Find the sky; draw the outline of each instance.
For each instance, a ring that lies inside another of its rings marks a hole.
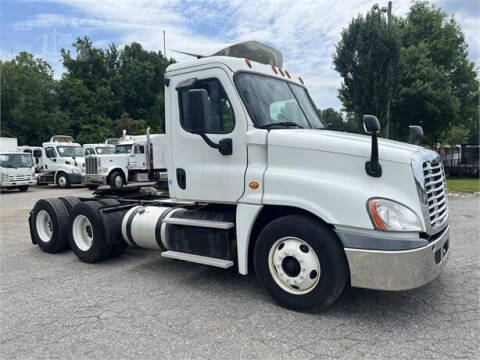
[[[63,71],[60,54],[61,48],[72,49],[71,45],[77,37],[88,36],[97,47],[105,47],[112,42],[120,47],[133,41],[141,43],[146,49],[163,51],[163,33],[165,29],[167,55],[181,62],[192,59],[171,51],[176,50],[208,55],[236,41],[255,40],[264,42],[282,51],[284,58],[284,68],[303,78],[318,108],[332,107],[340,111],[342,105],[337,96],[341,78],[332,66],[332,58],[341,33],[353,17],[368,12],[375,3],[386,6],[387,0],[370,1],[354,0],[298,0],[136,0],[0,0],[0,17],[1,27],[0,59],[5,60],[13,59],[19,51],[27,51],[49,62],[53,69],[55,78],[60,78]],[[469,57],[478,66],[480,62],[480,0],[431,0],[459,22],[469,45]],[[410,0],[393,0],[393,13],[400,16],[407,14]]]

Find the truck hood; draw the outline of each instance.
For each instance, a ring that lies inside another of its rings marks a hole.
[[[6,174],[9,176],[21,176],[32,175],[33,168],[23,167],[21,168],[0,168],[0,173],[2,174]]]
[[[268,139],[268,145],[304,149],[309,149],[319,151],[330,152],[355,156],[370,158],[371,150],[371,136],[326,130],[308,129],[276,129],[269,131]],[[412,154],[422,148],[418,146],[396,141],[379,138],[378,141],[379,155],[379,159],[385,161],[391,161],[410,164]]]

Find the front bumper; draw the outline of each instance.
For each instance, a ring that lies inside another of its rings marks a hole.
[[[424,246],[414,249],[389,251],[352,248],[344,248],[350,268],[351,284],[354,287],[393,291],[413,289],[426,284],[436,278],[445,266],[450,254],[449,247],[449,227],[447,227],[435,240]]]
[[[38,183],[37,182],[36,180],[17,180],[19,181],[15,181],[1,182],[1,188],[14,188],[22,186],[34,186]]]
[[[94,174],[88,174],[84,177],[86,185],[87,184],[106,184],[107,182],[107,177],[106,175]]]

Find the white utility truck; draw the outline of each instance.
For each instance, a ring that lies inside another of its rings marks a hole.
[[[22,192],[27,191],[29,186],[36,185],[35,174],[35,169],[32,155],[20,152],[0,152],[0,186],[1,190],[13,189],[17,189]]]
[[[259,280],[270,294],[282,305],[297,310],[320,310],[333,303],[347,286],[394,291],[419,287],[437,278],[449,258],[448,204],[444,172],[438,153],[413,145],[376,138],[381,126],[375,116],[364,116],[365,136],[326,130],[301,79],[282,69],[282,54],[276,50],[257,42],[244,42],[190,62],[171,64],[165,72],[165,115],[167,146],[168,192],[161,192],[141,186],[118,189],[97,190],[94,197],[45,199],[35,203],[29,220],[33,243],[48,252],[58,251],[69,246],[81,261],[92,263],[120,254],[127,245],[159,250],[164,257],[224,268],[234,267],[242,276],[254,269]]]
[[[41,164],[40,174],[37,178],[39,185],[57,184],[61,188],[68,188],[72,184],[82,184],[85,164],[84,161],[84,151],[80,144],[74,142],[72,136],[62,135],[54,135],[49,142],[42,143],[42,156],[38,163]],[[29,147],[24,147],[23,151],[29,150]]]
[[[89,189],[96,189],[101,184],[107,184],[114,188],[119,188],[124,186],[129,182],[134,182],[154,180],[159,180],[166,171],[166,152],[167,138],[165,134],[150,134],[148,129],[146,135],[132,136],[128,135],[124,132],[123,136],[119,139],[115,146],[114,154],[110,154],[99,156],[87,156],[85,160],[86,162],[86,168],[85,183]]]

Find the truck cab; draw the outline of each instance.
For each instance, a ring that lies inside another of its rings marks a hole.
[[[297,310],[321,310],[333,303],[348,283],[355,287],[393,291],[412,289],[430,282],[440,274],[449,257],[448,200],[444,170],[438,154],[420,147],[377,137],[381,126],[376,116],[364,115],[365,136],[327,130],[319,117],[303,79],[282,68],[283,54],[268,46],[254,41],[236,44],[209,56],[170,65],[165,74],[166,163],[168,171],[168,193],[156,193],[140,188],[137,193],[118,192],[115,205],[110,198],[115,192],[101,193],[74,207],[68,224],[69,244],[79,259],[85,262],[98,262],[125,245],[160,250],[161,256],[223,268],[234,268],[244,276],[254,269],[258,279],[273,298],[285,307]],[[36,214],[48,206],[40,204],[32,211],[31,226],[35,229]],[[34,242],[47,248],[34,232]],[[136,155],[132,146],[128,154]]]
[[[166,171],[166,134],[149,134],[148,129],[146,135],[127,135],[125,131],[122,136],[115,143],[113,153],[99,156],[86,156],[86,172],[85,181],[88,187],[95,190],[100,184],[107,184],[114,188],[120,188],[124,186],[129,182],[143,182],[151,180],[160,180]]]
[[[84,151],[80,144],[74,142],[72,136],[62,135],[54,135],[49,142],[42,143],[42,164],[41,173],[38,177],[38,185],[56,184],[61,188],[67,188],[74,184],[82,184],[85,164]]]
[[[1,190],[13,189],[17,189],[22,192],[27,191],[29,186],[36,185],[35,174],[35,168],[33,159],[31,154],[20,152],[0,152],[0,186]]]

